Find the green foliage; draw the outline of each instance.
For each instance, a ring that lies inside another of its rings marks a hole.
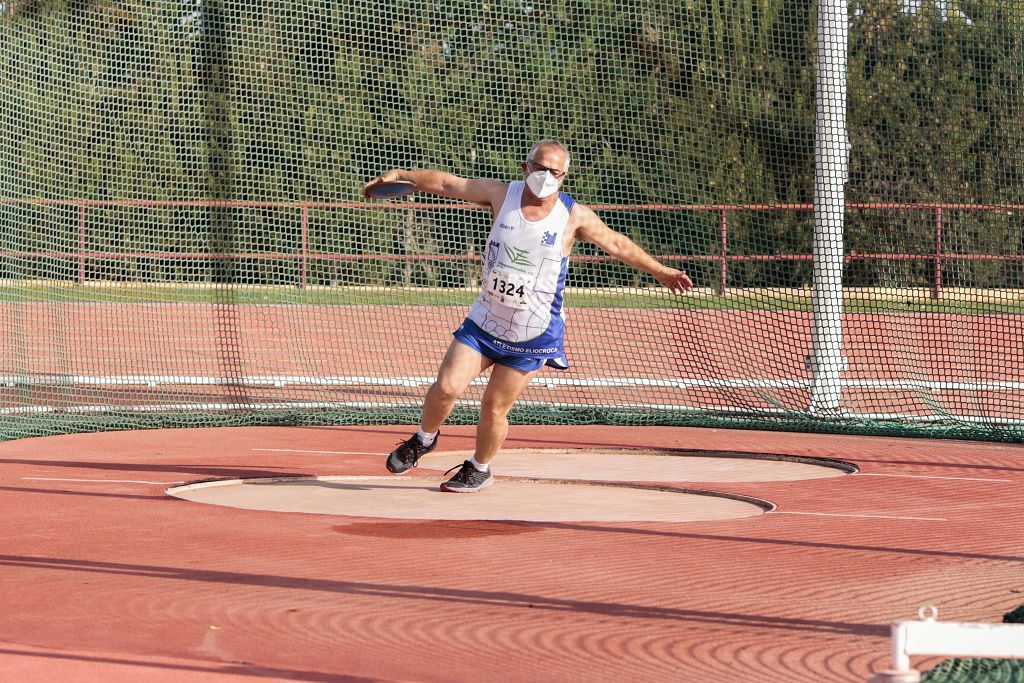
[[[364,3],[197,0],[26,0],[5,3],[0,27],[0,198],[123,200],[356,201],[363,182],[390,167],[437,168],[467,176],[519,177],[519,163],[530,143],[545,136],[563,140],[573,153],[573,172],[565,188],[585,203],[766,204],[808,203],[813,198],[815,11],[804,0],[677,0],[668,4],[651,0],[370,0]],[[850,0],[849,135],[852,145],[847,201],[893,203],[1022,204],[1024,10],[1013,0],[947,4],[946,16],[929,0],[912,14],[900,0]],[[300,247],[298,210],[177,209],[90,209],[88,247],[96,250],[259,251],[293,253]],[[465,253],[478,248],[488,222],[475,212],[418,212],[411,219],[395,212],[336,210],[311,216],[310,249],[341,254]],[[606,221],[655,253],[702,255],[720,253],[718,214],[690,212],[605,212]],[[930,253],[934,246],[935,212],[862,209],[849,212],[845,242],[850,252]],[[764,211],[730,216],[730,252],[741,254],[809,253],[813,231],[806,212]],[[943,227],[946,252],[1024,255],[1021,212],[945,211]],[[0,206],[3,248],[68,251],[77,246],[73,212]],[[463,286],[468,279],[464,267],[383,266],[362,262],[321,262],[311,272],[320,283],[383,284],[396,281]],[[765,261],[731,265],[730,286],[803,286],[811,275],[806,262]],[[931,263],[857,261],[847,271],[852,285],[928,285]],[[965,261],[947,265],[946,285],[1021,286],[1022,265]],[[579,263],[572,272],[577,281],[631,284],[636,274],[611,264]],[[269,284],[297,277],[297,268],[241,263],[231,276]],[[90,265],[107,277],[165,277],[127,262]],[[212,263],[201,267],[165,269],[167,277],[210,278]],[[716,263],[696,260],[687,266],[705,283],[716,278]],[[7,274],[40,276],[39,266],[7,262]],[[54,261],[49,276],[72,277],[68,262]]]
[[[936,4],[925,2],[917,14],[909,14],[894,0],[855,3],[860,12],[851,25],[850,70],[850,133],[852,148],[848,201],[915,204],[1020,205],[1024,196],[1021,153],[1024,125],[1021,59],[1024,54],[1024,9],[1016,2],[959,3],[971,22],[948,15],[944,21]],[[1019,211],[987,212],[946,210],[943,225],[943,248],[951,253],[1024,254],[1024,235]],[[866,252],[927,253],[937,217],[934,213],[900,214],[894,211],[863,211],[849,221],[846,237],[849,247]],[[1021,286],[1014,267],[995,262],[955,263],[947,273],[946,284],[969,286]],[[858,278],[883,284],[931,279],[925,263],[899,265],[878,263],[858,267]]]

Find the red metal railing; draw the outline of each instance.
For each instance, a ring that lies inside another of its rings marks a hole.
[[[269,260],[298,261],[300,265],[300,287],[307,286],[309,264],[312,260],[329,261],[375,260],[380,261],[470,261],[479,259],[480,255],[402,254],[345,254],[309,252],[309,210],[483,210],[478,206],[461,203],[402,203],[372,204],[361,202],[264,202],[250,201],[90,200],[0,199],[0,205],[64,206],[77,208],[78,249],[74,252],[19,251],[0,250],[0,257],[69,259],[77,261],[77,279],[80,285],[86,283],[86,265],[89,260],[111,260],[141,258],[177,260]],[[105,207],[160,208],[193,207],[258,208],[295,209],[299,212],[300,244],[298,252],[207,253],[199,252],[103,252],[86,250],[87,209]],[[716,291],[723,292],[728,288],[728,263],[748,261],[812,261],[812,254],[729,254],[728,220],[730,213],[788,211],[813,211],[813,204],[745,205],[602,204],[589,206],[596,211],[622,211],[713,212],[719,215],[720,237],[718,254],[680,255],[655,254],[661,261],[718,261]],[[979,205],[944,203],[847,203],[847,210],[923,211],[932,213],[934,222],[934,244],[931,254],[853,253],[845,255],[845,260],[931,261],[933,265],[932,297],[941,298],[944,263],[951,261],[1024,261],[1024,255],[945,253],[943,249],[943,228],[944,210],[975,212],[1024,210],[1024,205]],[[576,256],[575,261],[611,261],[609,256]]]

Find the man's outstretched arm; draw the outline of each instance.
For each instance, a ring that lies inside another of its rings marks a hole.
[[[664,285],[673,291],[679,293],[690,291],[693,287],[693,283],[685,272],[664,265],[652,257],[628,237],[611,229],[590,209],[577,203],[573,212],[577,225],[574,233],[575,237],[594,244],[616,259],[653,276]]]
[[[468,179],[438,171],[393,169],[367,183],[363,190],[363,196],[369,198],[368,191],[369,187],[379,182],[388,182],[400,180],[412,182],[418,191],[449,198],[462,200],[494,208],[495,204],[503,201],[506,190],[505,184],[493,179]]]

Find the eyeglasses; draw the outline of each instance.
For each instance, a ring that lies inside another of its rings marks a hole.
[[[563,179],[566,175],[566,171],[550,168],[531,160],[527,162],[528,167],[532,167],[536,171],[546,171],[550,173],[558,180]]]

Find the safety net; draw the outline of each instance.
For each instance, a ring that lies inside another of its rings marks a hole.
[[[511,419],[525,423],[662,424],[1024,440],[1024,6],[1016,0],[400,0],[337,3],[324,0],[3,0],[0,19],[0,438],[85,430],[201,425],[411,423],[457,326],[478,294],[492,215],[482,207],[418,193],[391,202],[363,200],[362,185],[390,168],[433,169],[464,177],[523,180],[522,162],[533,142],[558,139],[572,155],[563,190],[668,266],[688,271],[696,288],[681,296],[583,241],[570,256],[564,299],[569,370],[543,370],[517,403]],[[462,396],[452,420],[473,422],[486,375]]]

